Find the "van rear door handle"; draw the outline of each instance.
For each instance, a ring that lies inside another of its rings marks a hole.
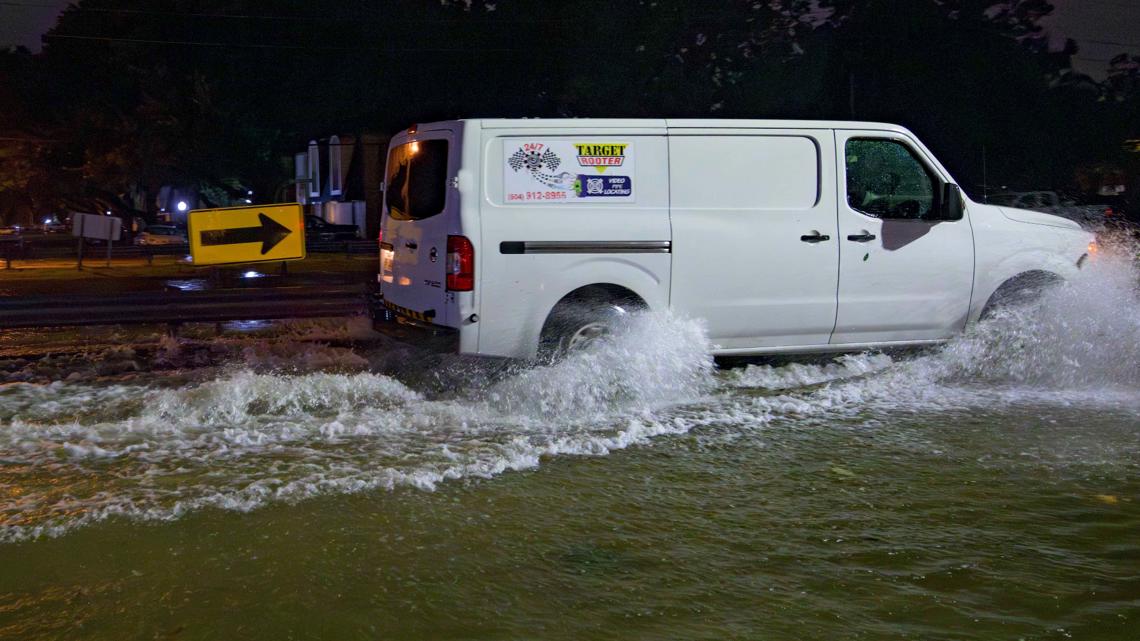
[[[412,241],[406,241],[405,243],[405,247],[409,249],[414,250],[418,248],[418,244]]]
[[[846,240],[863,243],[872,241],[876,239],[876,235],[864,232],[863,234],[848,235]]]
[[[817,231],[813,230],[813,233],[809,235],[802,235],[800,238],[801,242],[814,243],[824,242],[830,240],[830,235],[822,235]]]

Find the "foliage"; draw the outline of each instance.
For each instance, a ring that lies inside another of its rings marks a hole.
[[[361,0],[316,8],[302,0],[175,0],[157,5],[136,0],[79,0],[63,13],[42,54],[0,51],[0,136],[20,139],[0,143],[0,217],[6,197],[41,212],[60,207],[153,210],[155,193],[164,185],[190,186],[220,202],[247,188],[260,195],[278,194],[290,176],[281,159],[302,148],[309,138],[365,130],[392,131],[416,122],[455,117],[498,116],[614,116],[848,118],[901,122],[928,140],[968,189],[982,182],[982,149],[986,150],[990,177],[1036,185],[1067,183],[1080,163],[1109,160],[1124,138],[1137,137],[1137,60],[1126,56],[1115,61],[1109,81],[1099,86],[1066,70],[1072,44],[1051,47],[1039,23],[1053,8],[1043,0],[729,0],[716,4],[680,0],[565,0],[557,4],[499,0]]]

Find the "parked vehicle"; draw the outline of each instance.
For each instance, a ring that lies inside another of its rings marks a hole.
[[[1072,220],[1032,211],[975,203],[964,196],[949,173],[910,131],[894,125],[852,122],[711,120],[465,120],[418,125],[394,137],[387,158],[379,280],[384,309],[375,327],[404,339],[428,338],[444,349],[465,353],[524,358],[574,349],[605,333],[615,317],[635,308],[670,309],[704,320],[716,355],[830,352],[933,344],[946,340],[1012,296],[1073,275],[1087,259],[1093,237]]]
[[[21,227],[17,226],[8,226],[6,227],[0,227],[0,236],[17,236],[22,234]]]
[[[136,236],[133,243],[140,246],[183,245],[188,244],[188,237],[186,229],[181,227],[170,225],[150,225]]]
[[[1096,195],[1086,196],[1083,201],[1086,205],[1093,206],[1104,211],[1107,220],[1111,223],[1117,223],[1125,221],[1137,222],[1136,212],[1131,210],[1128,206],[1125,198],[1121,195],[1110,195],[1108,196]]]
[[[989,197],[989,203],[998,205],[1042,212],[1064,217],[1075,221],[1089,229],[1096,230],[1113,221],[1114,217],[1120,218],[1111,206],[1103,204],[1078,203],[1075,199],[1065,198],[1053,191],[1001,192]]]
[[[360,238],[358,227],[354,225],[334,224],[312,215],[305,215],[305,232],[307,241],[341,241],[356,240]]]

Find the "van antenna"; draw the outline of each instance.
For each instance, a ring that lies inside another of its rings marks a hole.
[[[988,189],[986,147],[984,143],[982,147],[983,181],[983,202],[988,203]]]

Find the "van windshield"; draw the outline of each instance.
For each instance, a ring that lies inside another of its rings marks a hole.
[[[401,220],[420,220],[439,214],[444,208],[446,192],[448,141],[439,139],[405,143],[391,149],[388,157],[386,183],[386,203],[391,217]]]

